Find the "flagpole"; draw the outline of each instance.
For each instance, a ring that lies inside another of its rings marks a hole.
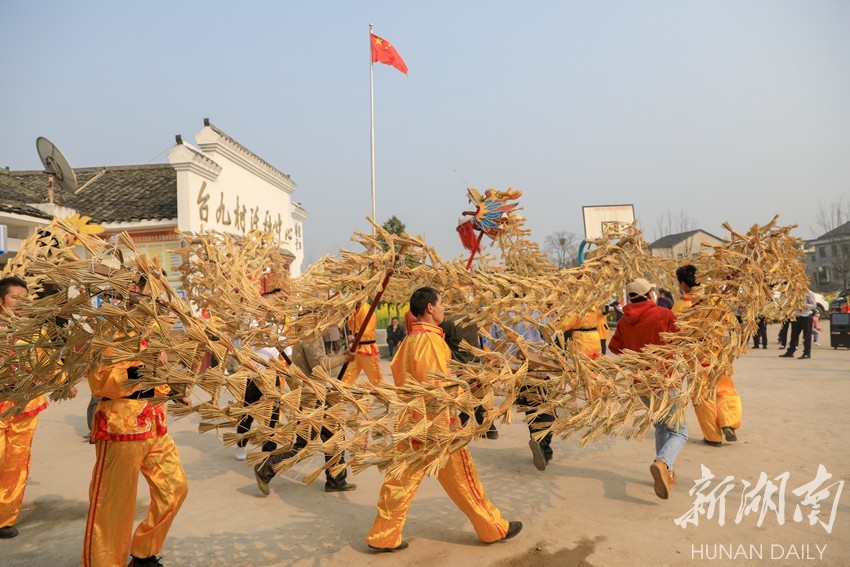
[[[375,171],[375,140],[374,117],[374,65],[371,52],[372,48],[372,36],[373,24],[369,23],[370,37],[370,111],[371,133],[371,186],[372,208],[372,220],[377,223],[376,212],[376,194]]]

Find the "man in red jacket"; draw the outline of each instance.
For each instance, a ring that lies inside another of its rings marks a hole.
[[[620,354],[623,350],[640,351],[647,345],[661,345],[668,344],[659,337],[662,332],[676,332],[676,318],[672,311],[658,306],[650,298],[651,284],[643,278],[639,278],[626,285],[630,303],[624,307],[624,315],[618,322],[615,333],[608,347],[613,354]],[[688,439],[687,425],[684,419],[678,426],[673,426],[672,417],[678,405],[674,403],[667,415],[662,420],[655,422],[656,457],[650,469],[654,482],[654,489],[657,496],[662,499],[668,499],[670,489],[675,482],[673,463]],[[642,395],[641,399],[648,408],[650,404],[649,398]],[[674,396],[678,393],[672,389],[668,394]],[[656,393],[657,398],[661,397],[662,393]]]

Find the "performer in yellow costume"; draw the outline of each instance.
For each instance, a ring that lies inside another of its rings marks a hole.
[[[611,335],[609,326],[607,320],[607,314],[610,308],[607,305],[602,308],[596,310],[596,321],[597,331],[599,335],[600,343],[600,351],[602,355],[606,355],[607,343]]]
[[[578,352],[594,360],[602,356],[602,342],[599,331],[599,321],[601,310],[596,308],[580,316],[576,313],[570,313],[563,319],[558,329],[564,333],[565,344],[572,343]],[[595,399],[603,393],[596,385],[588,385],[587,391],[588,399]]]
[[[48,407],[46,396],[41,395],[27,404],[23,412],[15,416],[1,417],[14,403],[0,399],[0,539],[12,538],[18,535],[18,530],[15,526],[19,515],[28,478],[32,442],[39,418],[39,413]],[[28,296],[26,281],[16,277],[0,278],[0,308],[14,311],[18,303]],[[72,389],[72,398],[76,393],[76,389]],[[29,369],[18,369],[25,372]]]
[[[365,372],[371,384],[377,386],[383,382],[383,377],[380,367],[380,361],[379,350],[376,343],[376,318],[374,312],[367,322],[366,316],[370,307],[368,303],[363,303],[348,320],[348,327],[356,335],[360,328],[365,326],[365,330],[355,353],[355,360],[348,365],[342,379],[346,384],[352,384],[360,374],[361,369]]]
[[[412,324],[412,330],[401,344],[391,364],[394,382],[401,387],[410,379],[423,383],[434,383],[428,375],[433,369],[448,375],[448,363],[452,355],[439,326],[443,320],[444,310],[439,293],[432,288],[426,287],[415,290],[410,301],[411,310],[418,320]],[[522,528],[522,522],[506,521],[498,510],[487,498],[468,450],[464,448],[451,454],[446,465],[437,475],[437,479],[453,501],[470,520],[480,540],[489,543],[513,538]],[[408,509],[424,477],[426,465],[400,479],[386,477],[379,494],[377,518],[366,537],[369,547],[377,551],[396,551],[409,547],[401,536]]]
[[[130,566],[160,566],[157,555],[161,550],[169,528],[187,494],[188,486],[175,443],[167,433],[165,407],[161,404],[151,405],[149,398],[167,395],[167,391],[140,388],[137,382],[141,362],[126,361],[109,366],[99,366],[88,378],[92,395],[100,397],[93,425],[91,441],[96,447],[96,459],[89,491],[90,506],[86,526],[82,556],[82,567],[124,566],[130,553]],[[137,487],[140,472],[145,477],[150,488],[151,503],[147,516],[133,532]],[[131,291],[149,295],[147,282],[141,280],[138,286],[132,286]],[[145,340],[140,337],[140,349],[145,348]],[[167,364],[163,353],[159,364]]]
[[[742,405],[740,397],[735,389],[732,377],[733,369],[730,363],[727,370],[717,382],[715,399],[694,400],[694,407],[704,438],[704,442],[712,446],[721,446],[723,438],[730,442],[738,440],[736,430],[740,428],[742,419]],[[699,299],[693,290],[700,285],[696,280],[696,268],[692,265],[687,265],[676,269],[676,275],[683,295],[682,299],[674,304],[673,311],[678,317]],[[707,362],[702,365],[707,366]]]
[[[560,325],[558,330],[563,331],[565,340],[572,341],[578,351],[592,358],[598,358],[601,354],[601,343],[599,329],[599,309],[595,309],[580,316],[575,313],[570,313],[565,317]]]

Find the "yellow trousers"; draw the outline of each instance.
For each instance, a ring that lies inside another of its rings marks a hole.
[[[437,479],[455,504],[470,520],[480,540],[489,543],[505,537],[509,525],[500,512],[487,498],[468,450],[464,448],[451,454],[446,465],[437,475]],[[366,537],[368,545],[378,548],[394,548],[401,544],[402,540],[401,534],[409,507],[423,479],[425,466],[401,479],[386,478],[380,491],[377,516],[373,525]]]
[[[96,441],[96,460],[89,491],[90,504],[83,547],[82,562],[83,567],[109,567],[126,565],[129,554],[139,557],[149,557],[160,552],[170,526],[187,494],[188,487],[175,442],[166,434],[146,439],[122,442],[103,440]],[[145,477],[150,488],[150,506],[147,516],[133,532],[137,487],[140,472]]]
[[[718,380],[716,391],[716,399],[705,399],[699,404],[693,404],[704,438],[709,441],[718,442],[723,441],[722,428],[729,427],[736,430],[741,427],[742,415],[742,405],[740,397],[736,391],[731,375],[726,375]]]
[[[379,356],[356,353],[353,361],[349,363],[341,380],[347,384],[352,384],[360,374],[361,370],[365,372],[370,382],[374,386],[379,386],[384,380],[380,367]]]
[[[38,413],[24,418],[7,421],[0,421],[0,527],[14,526],[19,516],[28,477],[32,442],[38,420]]]

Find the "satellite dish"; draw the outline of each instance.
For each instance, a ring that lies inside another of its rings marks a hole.
[[[50,203],[53,203],[53,180],[55,179],[59,186],[66,191],[77,194],[107,172],[104,166],[101,171],[90,179],[83,185],[78,187],[76,176],[68,161],[58,147],[45,137],[38,137],[36,141],[37,151],[42,162],[45,167],[45,173],[50,176],[50,193],[49,195]]]
[[[69,192],[74,192],[78,186],[75,174],[67,160],[61,151],[49,140],[43,137],[39,137],[36,141],[37,150],[40,158],[45,167],[45,173],[54,178],[61,188]]]

